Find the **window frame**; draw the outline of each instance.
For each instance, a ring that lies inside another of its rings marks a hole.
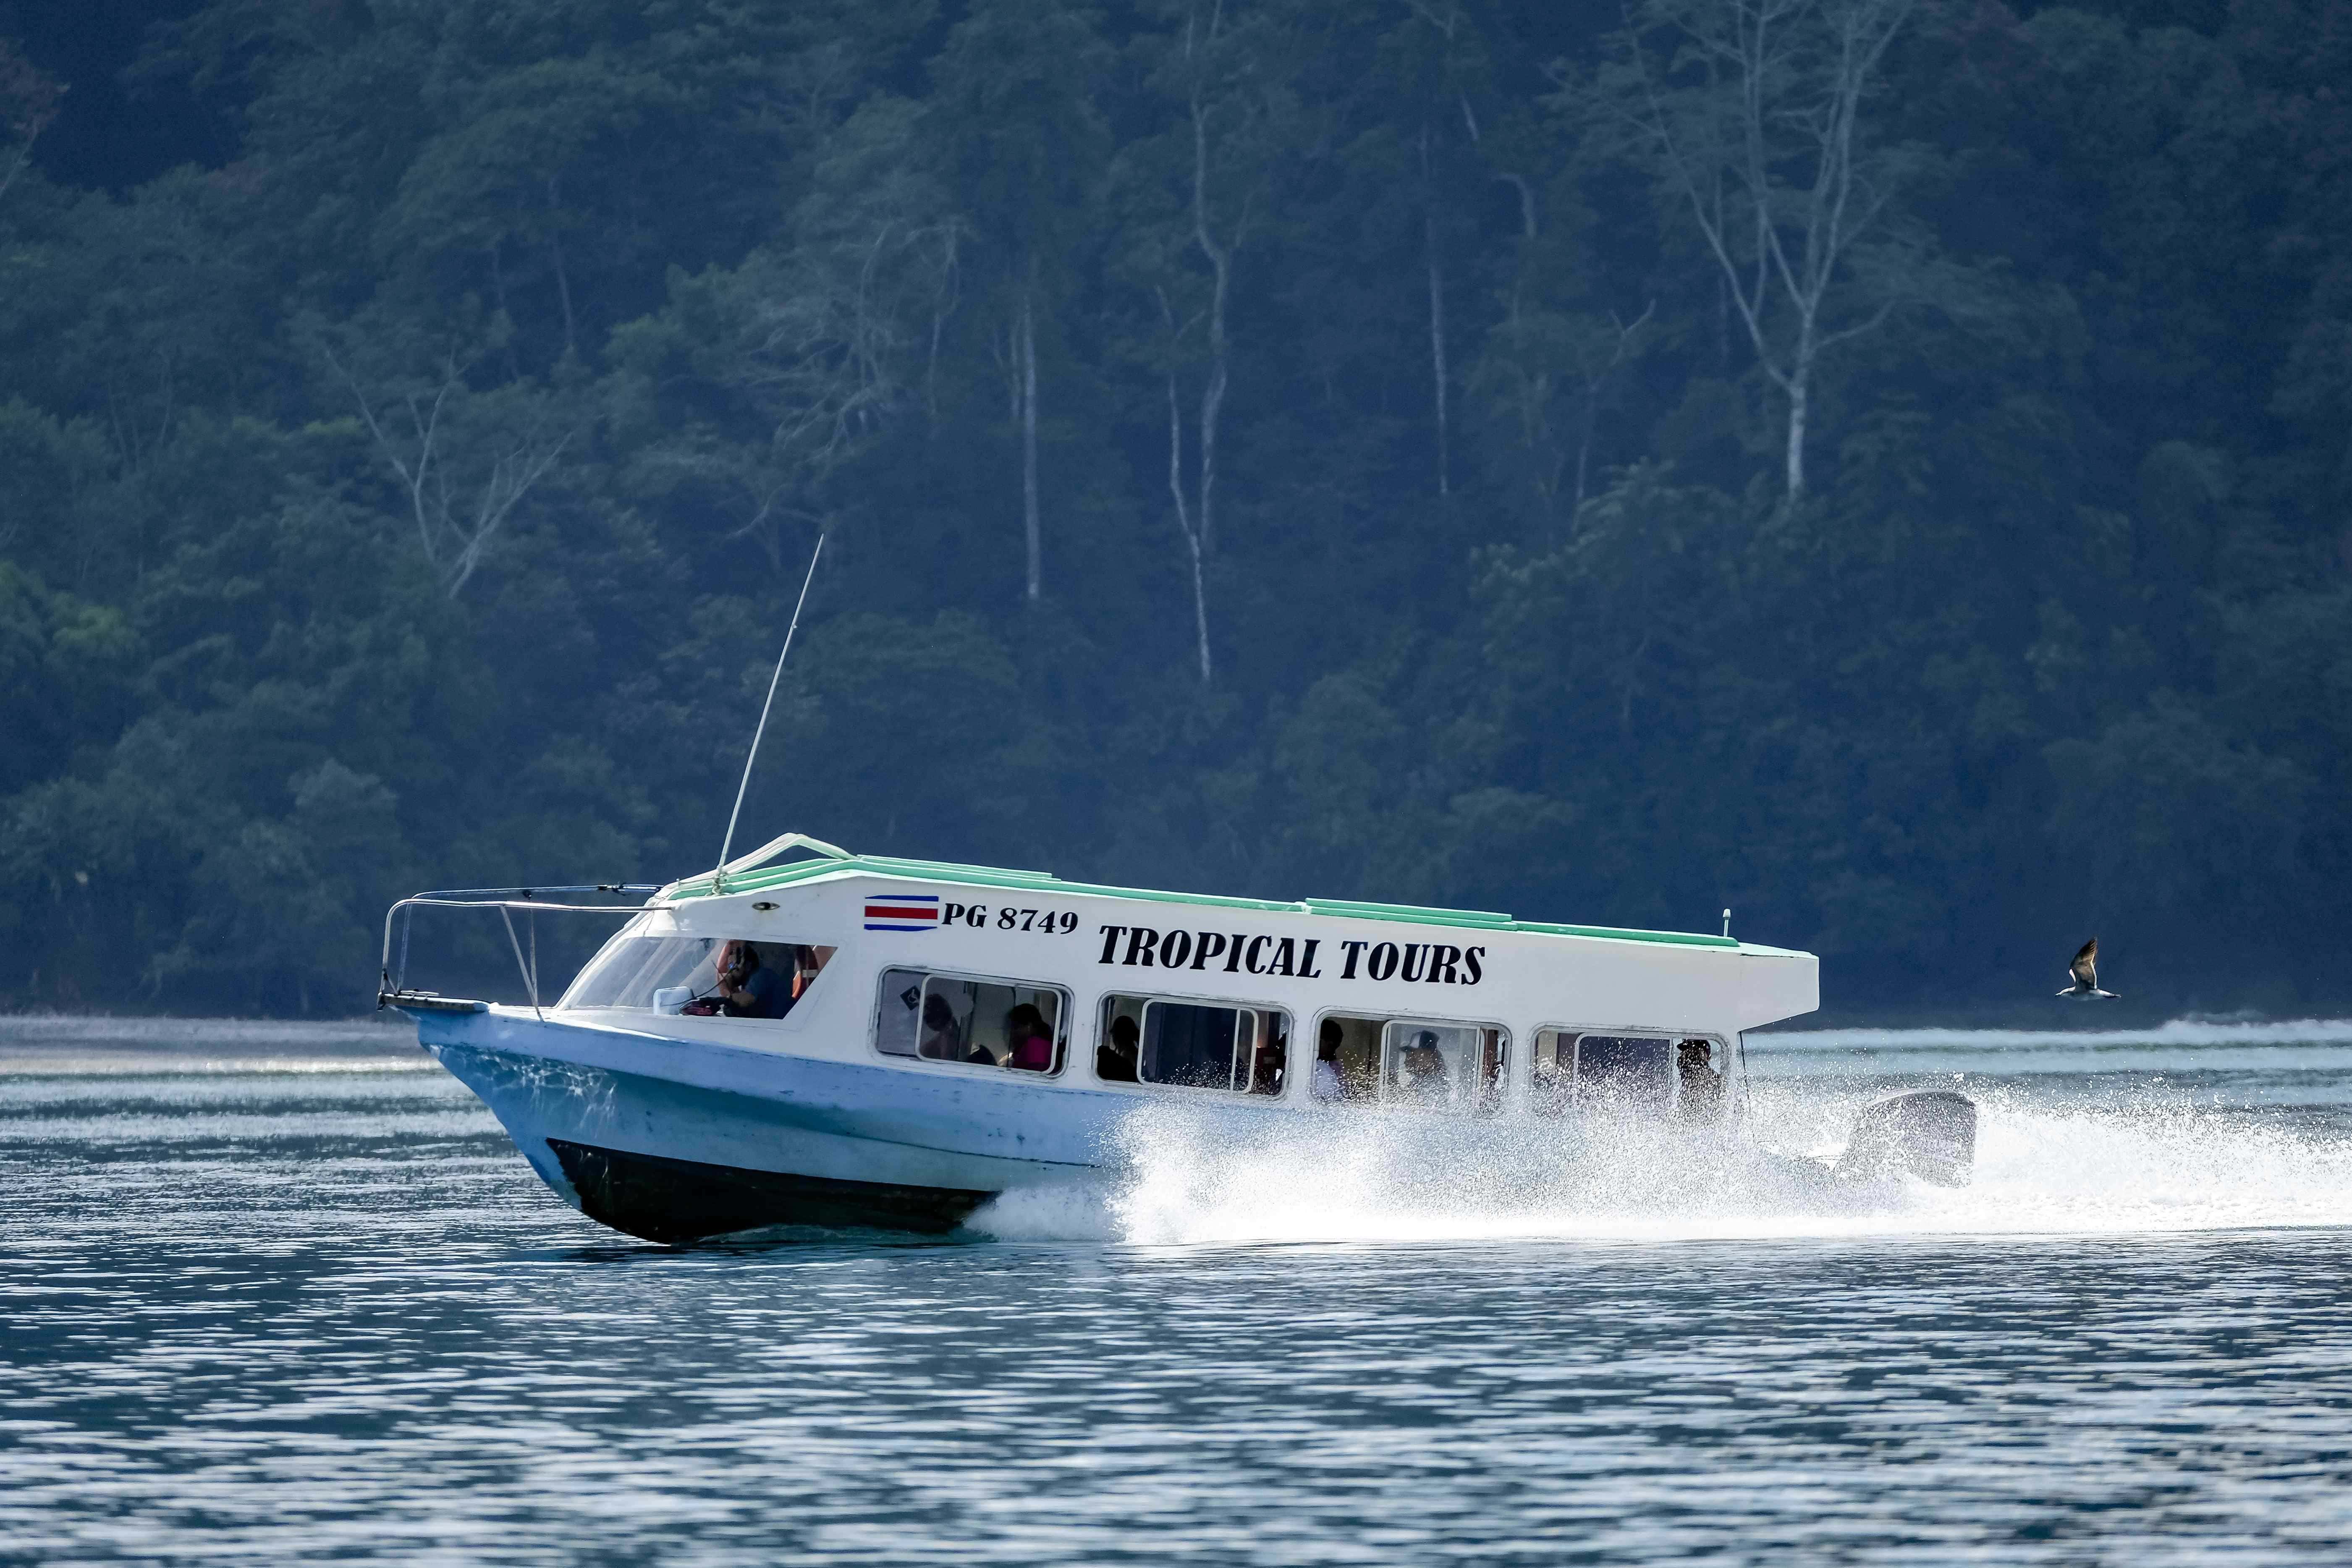
[[[1095,1086],[1115,1089],[1136,1089],[1191,1096],[1202,1093],[1222,1094],[1235,1101],[1277,1106],[1288,1103],[1297,1091],[1296,1014],[1289,1006],[1227,996],[1216,997],[1151,991],[1106,990],[1099,994],[1095,1006],[1097,1057],[1089,1058],[1087,1076]],[[1096,1076],[1096,1059],[1108,1042],[1112,1012],[1108,1005],[1114,997],[1139,1000],[1146,1011],[1154,1002],[1253,1012],[1261,1017],[1276,1014],[1284,1019],[1286,1048],[1283,1088],[1279,1094],[1258,1094],[1245,1086],[1238,1089],[1146,1080],[1140,1077],[1143,1037],[1143,1017],[1138,1016],[1138,1078],[1134,1080],[1107,1080]]]
[[[1513,1066],[1514,1030],[1498,1018],[1440,1017],[1412,1014],[1381,1014],[1372,1009],[1330,1006],[1315,1014],[1313,1037],[1319,1039],[1321,1023],[1328,1017],[1380,1023],[1383,1040],[1388,1029],[1400,1025],[1444,1028],[1473,1028],[1496,1031],[1501,1058],[1495,1087],[1494,1110],[1481,1112],[1475,1102],[1462,1109],[1413,1107],[1388,1098],[1385,1093],[1385,1068],[1375,1074],[1375,1084],[1382,1090],[1368,1100],[1344,1100],[1319,1103],[1348,1110],[1393,1108],[1475,1121],[1496,1121],[1511,1113],[1516,1072]],[[1311,1059],[1307,1072],[1292,1076],[1311,1080]]]
[[[1075,1003],[1070,988],[1061,984],[954,970],[931,968],[907,963],[886,963],[878,968],[866,1035],[869,1055],[887,1063],[919,1066],[926,1070],[948,1069],[1000,1081],[1058,1082],[1066,1077],[1072,1055],[1070,1021]],[[884,987],[894,973],[919,973],[926,987],[931,980],[945,980],[1054,994],[1060,1001],[1055,1029],[1055,1065],[1043,1072],[1001,1065],[944,1059],[883,1050],[879,1042],[882,1010],[890,994]]]

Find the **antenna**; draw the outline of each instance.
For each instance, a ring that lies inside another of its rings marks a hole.
[[[1722,911],[1723,929],[1722,933],[1724,937],[1728,938],[1730,934],[1731,909],[1727,906]]]
[[[713,878],[713,892],[723,890],[723,879],[732,842],[749,782],[781,677],[826,535],[820,532],[772,679],[746,763]]]

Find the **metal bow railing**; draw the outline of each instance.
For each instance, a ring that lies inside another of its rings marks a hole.
[[[416,1005],[446,1007],[460,1005],[434,992],[410,991],[405,984],[413,910],[420,907],[499,910],[535,1015],[544,1020],[539,984],[536,918],[538,913],[635,915],[644,904],[582,904],[546,901],[541,895],[593,894],[649,895],[660,890],[657,884],[591,884],[432,890],[400,900],[387,910],[376,1006]],[[518,910],[527,913],[528,949],[511,917]],[[396,971],[393,955],[394,922],[399,925],[399,952]],[[478,1005],[463,1005],[478,1011]]]

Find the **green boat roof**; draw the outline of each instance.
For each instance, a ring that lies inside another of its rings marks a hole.
[[[1076,894],[1207,908],[1313,914],[1463,928],[1738,950],[1744,944],[1727,936],[1516,920],[1507,913],[1316,898],[1290,901],[1139,889],[1063,880],[1046,872],[851,853],[801,835],[789,835],[724,870],[726,894],[732,895],[859,873],[961,885]],[[714,896],[718,873],[706,873],[671,884],[657,896],[658,901],[676,901]],[[769,866],[760,862],[791,846],[811,850],[814,858]]]

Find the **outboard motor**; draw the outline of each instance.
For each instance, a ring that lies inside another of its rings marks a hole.
[[[1870,1105],[1857,1120],[1850,1143],[1833,1169],[1840,1180],[1871,1180],[1908,1173],[1937,1186],[1962,1187],[1971,1181],[1978,1116],[1975,1104],[1962,1094],[1939,1090],[1905,1094]]]

